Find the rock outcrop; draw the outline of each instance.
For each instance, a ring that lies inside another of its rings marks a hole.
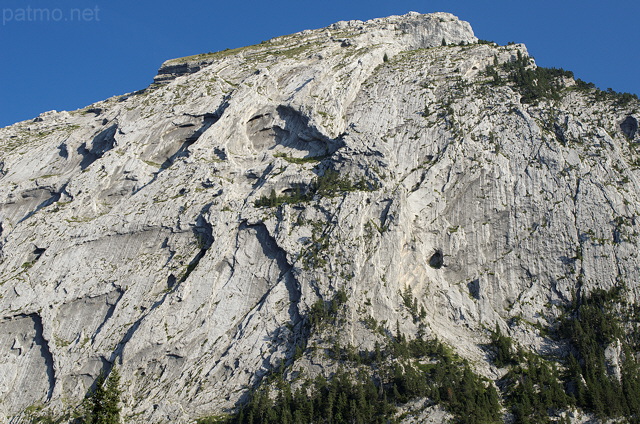
[[[124,378],[124,414],[134,422],[179,423],[233,408],[262,377],[281,364],[303,368],[310,374],[330,372],[336,364],[309,349],[299,356],[299,347],[326,343],[321,334],[310,333],[307,323],[311,305],[342,290],[348,297],[337,337],[342,344],[368,350],[385,337],[364,324],[371,317],[390,333],[398,328],[410,336],[419,330],[401,296],[408,286],[424,311],[428,331],[472,361],[477,372],[494,380],[502,374],[487,359],[488,328],[500,327],[518,342],[539,353],[563,348],[539,329],[552,324],[577,294],[626,284],[628,302],[637,303],[639,292],[638,244],[640,189],[638,169],[638,102],[621,103],[575,87],[569,77],[559,97],[526,104],[512,83],[495,84],[488,71],[528,56],[525,46],[478,43],[469,25],[446,13],[412,14],[366,21],[351,21],[270,40],[258,45],[165,62],[151,87],[71,112],[51,112],[0,130],[0,418],[15,419],[30,405],[41,403],[55,413],[80,402],[100,372],[117,363]],[[316,189],[320,177],[337,174],[327,195]]]

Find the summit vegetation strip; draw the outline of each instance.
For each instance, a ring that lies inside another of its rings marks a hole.
[[[561,91],[564,87],[564,77],[574,77],[572,72],[556,68],[532,67],[531,58],[524,56],[518,51],[517,59],[512,62],[506,62],[501,65],[495,64],[487,68],[487,73],[492,79],[491,81],[493,85],[503,85],[510,82],[516,90],[521,94],[521,102],[534,104],[543,99],[547,99],[556,100],[560,98]]]
[[[491,77],[493,85],[503,85],[509,82],[521,95],[521,103],[536,104],[541,100],[559,100],[566,88],[565,79],[574,79],[574,72],[560,68],[532,67],[531,57],[524,56],[519,51],[516,60],[498,65],[497,63],[487,68],[487,75]],[[580,79],[576,79],[575,89],[587,92],[593,92],[596,101],[612,101],[619,106],[626,106],[639,100],[637,95],[629,93],[619,93],[609,88],[605,91],[599,89],[592,83],[588,83]]]

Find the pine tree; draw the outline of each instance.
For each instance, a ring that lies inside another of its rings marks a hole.
[[[96,424],[97,422],[96,417],[102,413],[104,398],[104,389],[105,377],[103,372],[101,372],[96,381],[94,390],[85,400],[85,405],[86,413],[82,424]]]
[[[87,398],[85,402],[85,415],[82,420],[83,424],[120,424],[120,411],[121,409],[119,405],[121,392],[120,385],[120,375],[118,370],[114,367],[111,371],[108,380],[102,371],[96,381],[94,390]]]
[[[270,193],[269,200],[269,205],[270,207],[274,207],[277,206],[277,201],[278,201],[276,193],[274,189],[272,189]]]
[[[119,405],[122,392],[120,388],[120,375],[118,370],[115,366],[111,371],[107,380],[104,407],[104,424],[116,424],[120,422],[120,413],[121,409]]]

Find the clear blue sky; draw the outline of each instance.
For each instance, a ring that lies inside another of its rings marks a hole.
[[[637,45],[640,40],[640,4],[637,0],[585,1],[562,0],[508,1],[351,0],[342,1],[276,0],[163,1],[79,0],[3,0],[0,28],[0,127],[22,120],[30,119],[47,110],[73,110],[108,97],[144,88],[150,83],[159,65],[166,59],[258,43],[262,40],[311,28],[320,28],[340,20],[358,19],[362,20],[414,11],[425,13],[440,11],[450,12],[471,23],[477,37],[505,44],[510,41],[524,42],[540,66],[559,67],[574,71],[576,76],[604,88],[640,94],[640,50]]]

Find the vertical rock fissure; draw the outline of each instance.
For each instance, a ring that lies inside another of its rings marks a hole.
[[[210,223],[204,218],[204,214],[208,212],[211,204],[207,204],[202,210],[200,215],[197,219],[193,231],[200,249],[193,259],[191,261],[187,267],[187,269],[180,279],[178,283],[184,282],[197,267],[208,251],[211,247],[214,241],[213,233],[213,229]]]
[[[266,256],[275,260],[280,271],[278,280],[284,283],[288,293],[289,299],[289,304],[288,313],[292,339],[289,340],[289,344],[287,356],[287,361],[291,361],[294,355],[296,347],[300,342],[306,346],[306,335],[302,333],[302,328],[295,329],[302,320],[299,308],[299,302],[302,296],[300,283],[293,273],[293,266],[287,261],[287,252],[277,244],[276,240],[269,232],[268,228],[263,224],[256,224],[247,227],[254,228],[263,251]],[[264,302],[266,295],[260,301]]]
[[[131,339],[146,317],[150,315],[153,311],[164,303],[168,296],[172,294],[191,274],[194,271],[213,243],[212,227],[201,215],[207,212],[210,205],[203,207],[202,213],[198,218],[195,226],[193,230],[201,247],[189,264],[183,276],[176,282],[176,278],[172,275],[168,277],[168,282],[169,290],[163,292],[161,298],[154,302],[147,312],[134,322],[117,344],[108,362],[113,363],[119,357],[121,357],[125,346]],[[203,239],[197,236],[203,234]]]
[[[0,263],[4,262],[3,261],[4,256],[3,253],[3,241],[2,237],[3,233],[3,225],[1,220],[0,223]]]
[[[299,310],[299,304],[302,294],[299,282],[293,273],[293,267],[287,260],[286,251],[278,245],[274,237],[273,238],[264,224],[248,224],[244,222],[239,225],[238,234],[245,230],[253,230],[265,256],[277,264],[279,271],[276,284],[271,285],[250,310],[240,320],[241,324],[236,325],[230,342],[221,355],[214,368],[227,356],[233,347],[234,342],[241,338],[247,323],[247,319],[251,320],[254,312],[259,310],[267,301],[276,286],[280,283],[284,283],[288,294],[289,305],[288,310],[289,321],[276,329],[271,333],[276,338],[284,331],[290,331],[290,337],[286,340],[287,346],[284,360],[284,364],[292,362],[295,354],[296,347],[301,344],[305,347],[307,337],[303,327],[299,325],[303,320]],[[264,376],[254,381],[257,386]]]
[[[584,249],[584,245],[582,235],[580,231],[578,213],[579,215],[579,196],[582,179],[577,177],[574,199],[574,222],[578,245],[576,255],[576,260],[580,261],[580,267],[576,281],[576,299],[573,301],[581,299],[583,294],[582,291],[584,275],[585,272],[583,259]]]
[[[104,326],[111,317],[112,317],[116,307],[119,302],[122,298],[124,294],[124,290],[117,288],[118,295],[117,299],[112,303],[114,304],[109,304],[109,307],[102,321],[97,328],[92,338],[92,342],[96,340],[97,335],[101,332]],[[106,301],[108,302],[108,298]]]
[[[32,314],[31,318],[34,324],[35,334],[34,340],[36,345],[40,346],[40,352],[44,360],[45,364],[48,383],[47,401],[51,400],[55,386],[55,373],[53,356],[50,349],[48,340],[44,337],[43,330],[43,325],[42,318],[37,314]]]

